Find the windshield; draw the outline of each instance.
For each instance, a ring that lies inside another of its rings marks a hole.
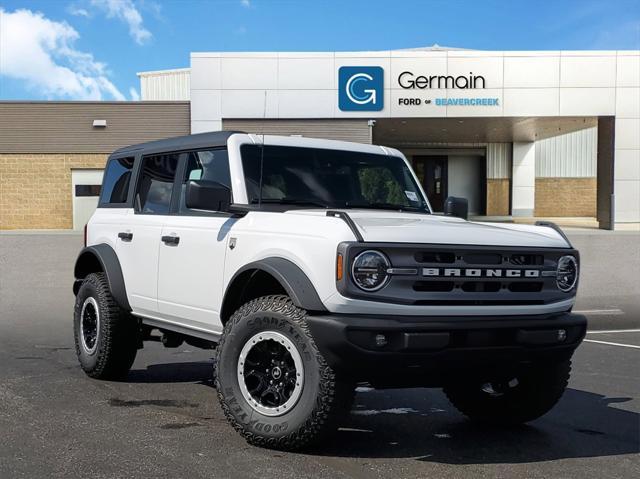
[[[264,158],[261,145],[242,145],[241,153],[249,204],[288,204],[303,207],[392,209],[429,213],[428,207],[410,170],[403,159],[395,156],[336,150],[281,146],[264,146]]]

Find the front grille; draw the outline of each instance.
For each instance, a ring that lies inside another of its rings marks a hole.
[[[489,281],[485,282],[481,281],[462,282],[461,289],[465,292],[479,292],[483,293],[486,292],[490,293],[494,293],[499,291],[501,287],[501,283],[494,281]]]
[[[455,262],[456,257],[454,253],[448,252],[416,252],[414,256],[416,262],[421,263],[451,264]]]
[[[416,281],[413,286],[414,291],[423,292],[443,292],[452,291],[455,285],[453,281]]]
[[[423,245],[342,243],[341,250],[347,262],[366,249],[378,249],[386,254],[394,268],[402,270],[404,274],[392,275],[386,286],[378,291],[370,293],[360,290],[347,278],[337,284],[341,294],[349,297],[402,304],[427,305],[538,305],[560,301],[575,295],[575,290],[565,294],[556,285],[557,262],[561,256],[571,254],[578,257],[577,251],[563,248],[535,248],[440,245]],[[405,274],[411,270],[416,274]]]

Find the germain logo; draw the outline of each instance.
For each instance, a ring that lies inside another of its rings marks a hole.
[[[457,268],[423,268],[422,273],[423,276],[438,277],[485,277],[489,278],[493,277],[498,278],[518,278],[522,277],[529,278],[536,278],[540,277],[540,271],[533,269],[491,269],[469,268],[465,269]]]
[[[384,72],[382,68],[377,66],[345,66],[339,68],[339,109],[342,111],[382,111],[384,103]]]

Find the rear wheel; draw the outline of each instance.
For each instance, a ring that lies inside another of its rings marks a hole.
[[[349,410],[354,392],[354,384],[338,377],[325,361],[315,344],[306,323],[306,311],[296,307],[287,296],[266,296],[251,301],[241,307],[229,320],[217,349],[216,387],[221,405],[227,418],[234,427],[249,443],[260,446],[288,450],[300,449],[315,442],[334,430],[342,416]]]
[[[443,389],[452,404],[462,413],[474,421],[502,424],[516,424],[529,422],[545,414],[558,402],[567,386],[571,368],[571,361],[541,363],[532,365],[513,376],[485,379],[467,379],[453,382]]]
[[[92,273],[85,278],[77,294],[74,312],[74,332],[76,352],[82,368],[89,377],[101,379],[122,379],[126,376],[136,356],[139,342],[139,330],[137,321],[128,313],[120,308],[112,296],[104,273]]]

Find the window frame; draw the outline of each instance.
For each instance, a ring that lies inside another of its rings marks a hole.
[[[133,193],[132,189],[135,187],[137,180],[137,174],[139,165],[138,162],[138,154],[133,154],[132,152],[109,156],[105,165],[103,176],[103,181],[101,185],[101,194],[100,194],[97,208],[131,208],[133,205]],[[104,177],[111,162],[124,158],[133,158],[133,160],[127,193],[127,198],[125,202],[115,203],[102,201],[102,195],[104,184]]]
[[[214,211],[194,210],[180,211],[180,192],[186,171],[188,160],[188,155],[193,152],[213,150],[223,150],[227,151],[227,161],[230,162],[228,154],[229,150],[227,146],[206,147],[190,148],[185,150],[173,151],[164,151],[149,153],[141,152],[136,154],[134,163],[135,175],[132,179],[133,183],[133,191],[128,192],[131,197],[130,202],[135,214],[162,216],[188,216],[223,217],[227,218],[235,215],[230,212]],[[142,163],[145,157],[149,157],[161,155],[171,155],[173,154],[178,156],[178,161],[171,191],[171,198],[168,212],[160,214],[158,213],[145,213],[139,210],[136,200],[142,175]],[[230,187],[233,196],[233,187]]]

